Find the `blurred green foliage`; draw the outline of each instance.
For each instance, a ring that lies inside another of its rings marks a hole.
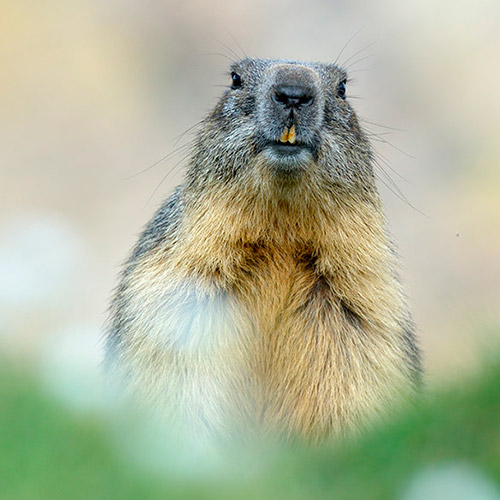
[[[489,367],[479,376],[460,381],[455,387],[428,394],[425,401],[398,420],[377,429],[355,442],[313,449],[295,446],[279,452],[254,474],[215,479],[154,473],[138,466],[123,456],[111,439],[105,423],[99,418],[73,414],[53,401],[27,374],[4,365],[0,377],[0,496],[1,500],[62,499],[132,499],[187,498],[206,499],[284,498],[385,499],[397,498],[415,473],[423,467],[438,463],[452,461],[466,462],[481,469],[491,478],[500,483],[500,366]]]

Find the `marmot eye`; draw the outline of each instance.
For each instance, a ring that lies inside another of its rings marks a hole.
[[[346,80],[343,80],[338,86],[337,91],[337,95],[342,98],[346,97],[345,96],[346,90]]]
[[[242,85],[241,76],[234,72],[231,73],[232,81],[232,89],[240,87]]]

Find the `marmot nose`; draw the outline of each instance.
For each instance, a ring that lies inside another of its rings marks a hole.
[[[302,86],[292,85],[276,85],[272,98],[276,103],[280,104],[286,108],[298,108],[302,106],[308,106],[312,104],[314,100],[314,91],[310,88]]]

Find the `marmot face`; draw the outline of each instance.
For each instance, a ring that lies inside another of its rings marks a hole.
[[[256,116],[258,127],[256,135],[258,149],[269,163],[275,167],[277,171],[294,172],[301,167],[305,167],[317,157],[320,140],[319,135],[323,121],[324,107],[324,96],[321,90],[321,82],[318,74],[310,68],[300,65],[283,63],[268,66],[265,71],[265,75],[258,89],[256,103],[257,107]]]
[[[208,166],[191,173],[191,177],[226,181],[237,176],[241,182],[246,177],[252,177],[254,181],[269,175],[279,181],[307,178],[323,185],[339,184],[373,186],[370,144],[360,128],[355,114],[346,98],[347,75],[344,70],[333,64],[295,62],[295,61],[245,59],[232,65],[228,88],[206,120],[198,137],[198,154],[193,164]]]

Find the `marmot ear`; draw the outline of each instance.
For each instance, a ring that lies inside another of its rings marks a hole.
[[[346,89],[346,85],[347,81],[348,80],[344,79],[339,84],[337,88],[337,96],[343,98],[345,97]]]
[[[231,88],[235,89],[236,88],[241,87],[242,83],[242,81],[240,75],[234,72],[234,71],[232,72],[231,73],[232,83]]]

